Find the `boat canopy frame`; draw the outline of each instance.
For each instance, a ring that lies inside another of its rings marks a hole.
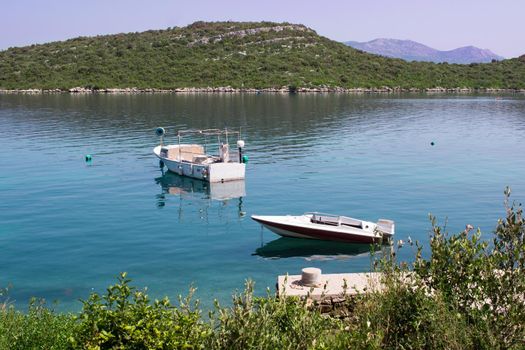
[[[237,141],[241,141],[241,135],[242,129],[236,130],[229,130],[228,128],[220,129],[215,129],[193,129],[177,130],[176,135],[180,153],[181,141],[183,136],[195,135],[204,137],[204,153],[208,155],[208,137],[213,136],[217,136],[217,145],[225,144],[229,145],[229,137],[230,135],[234,136],[237,135]],[[163,143],[163,134],[161,137],[161,146]],[[215,142],[210,141],[210,143],[215,144]],[[224,143],[222,137],[224,137]]]

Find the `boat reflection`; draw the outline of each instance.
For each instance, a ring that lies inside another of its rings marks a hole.
[[[162,176],[155,179],[156,183],[161,185],[164,194],[179,195],[190,197],[218,200],[226,200],[243,197],[246,195],[245,188],[245,180],[238,181],[218,182],[212,183],[205,181],[190,178],[167,171]]]
[[[185,206],[197,209],[201,218],[207,218],[208,209],[212,207],[214,202],[221,202],[220,208],[231,207],[232,203],[236,208],[237,214],[240,218],[245,216],[243,209],[243,198],[246,194],[244,180],[213,183],[183,176],[167,171],[159,177],[154,181],[162,187],[162,193],[157,195],[157,207],[161,208],[167,205],[170,196],[180,197],[178,206],[180,214]]]
[[[348,259],[360,255],[369,254],[371,246],[366,244],[357,244],[328,241],[313,240],[282,237],[265,244],[256,250],[253,254],[266,258],[273,259],[297,257],[302,257],[308,260],[341,260]]]

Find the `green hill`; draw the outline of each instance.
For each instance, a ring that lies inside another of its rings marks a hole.
[[[78,86],[93,88],[123,88],[128,87],[149,88],[212,87],[225,86],[255,88],[290,86],[303,87],[335,86],[347,88],[397,87],[410,88],[455,87],[525,89],[525,59],[519,58],[484,64],[474,64],[466,65],[411,62],[368,54],[318,35],[312,30],[304,26],[285,23],[196,22],[186,27],[134,33],[75,38],[70,40],[10,49],[0,52],[0,89],[57,88],[66,89]]]

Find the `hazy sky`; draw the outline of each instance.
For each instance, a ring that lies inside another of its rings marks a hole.
[[[155,0],[90,0],[86,1],[64,0],[2,0],[0,7],[0,51],[9,47],[67,39],[72,37],[140,31],[186,25],[198,20],[213,21],[223,20],[244,21],[283,21],[305,24],[324,36],[340,41],[366,41],[380,37],[415,40],[440,50],[448,50],[462,46],[470,45],[490,49],[501,56],[514,57],[525,54],[525,30],[523,26],[525,15],[525,0],[441,0],[437,1],[419,0],[362,0],[358,1],[304,0],[300,1],[268,0],[253,1],[245,0],[187,0],[183,1]]]

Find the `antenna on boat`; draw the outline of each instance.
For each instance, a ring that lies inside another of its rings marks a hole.
[[[177,135],[178,137],[178,145],[179,157],[179,161],[182,162],[181,149],[181,133],[179,130]]]

